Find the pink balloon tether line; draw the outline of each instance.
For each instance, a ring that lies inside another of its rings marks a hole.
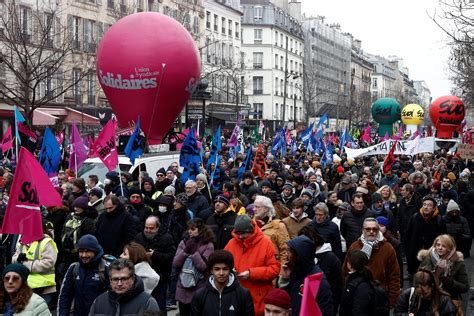
[[[158,86],[153,105],[151,119],[153,121],[154,116],[157,103],[159,94],[164,76],[166,67],[166,63],[162,63],[162,71],[160,80]],[[148,137],[150,134],[150,132],[152,125],[150,122],[146,136]]]

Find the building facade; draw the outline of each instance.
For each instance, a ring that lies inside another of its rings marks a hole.
[[[261,0],[241,0],[241,7],[243,12],[242,27],[242,54],[245,67],[244,82],[244,94],[248,97],[249,113],[249,121],[255,124],[260,120],[272,123],[268,125],[273,129],[279,126],[294,126],[305,120],[303,106],[303,74],[304,40],[300,22],[300,3],[292,2]]]
[[[369,62],[373,63],[373,71],[371,81],[371,89],[372,101],[376,101],[377,99],[387,97],[394,98],[398,97],[395,89],[396,71],[399,71],[393,67],[387,59],[381,56],[368,54],[369,58]]]

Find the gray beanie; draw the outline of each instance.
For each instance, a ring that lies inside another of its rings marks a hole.
[[[235,233],[253,233],[254,229],[253,225],[252,224],[252,220],[248,215],[244,214],[237,217],[235,222],[234,229]]]
[[[165,194],[163,195],[173,195],[174,197],[175,193],[175,188],[171,185],[170,185],[165,188],[163,193]]]
[[[454,200],[450,200],[447,205],[446,212],[447,213],[451,212],[452,211],[458,210],[458,211],[460,210],[459,206]]]

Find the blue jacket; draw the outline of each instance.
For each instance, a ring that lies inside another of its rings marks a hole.
[[[295,265],[296,269],[291,272],[289,283],[284,289],[288,292],[291,297],[291,306],[293,315],[299,315],[301,305],[304,280],[307,276],[322,272],[322,270],[314,263],[315,249],[314,243],[307,236],[299,236],[287,242],[289,248],[293,249],[297,255],[297,261]],[[332,294],[329,283],[323,274],[316,300],[323,316],[333,316],[333,307]]]
[[[57,313],[58,316],[68,316],[74,299],[74,315],[77,316],[89,315],[90,308],[95,299],[102,293],[106,292],[109,285],[107,273],[105,269],[105,275],[101,277],[99,271],[99,266],[104,254],[102,250],[94,257],[90,263],[86,264],[79,260],[79,267],[77,276],[74,275],[74,269],[76,264],[72,264],[67,271],[60,290]]]

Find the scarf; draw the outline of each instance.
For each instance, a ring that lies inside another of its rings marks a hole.
[[[372,251],[374,247],[378,245],[379,242],[383,241],[384,238],[382,233],[379,231],[377,236],[375,240],[373,241],[367,241],[362,233],[361,239],[363,246],[361,250],[363,252],[367,255],[367,256],[370,261]]]
[[[458,258],[456,253],[456,249],[453,249],[445,258],[441,258],[435,250],[433,247],[430,251],[431,260],[435,266],[435,273],[434,271],[435,276],[439,278],[442,275],[446,277],[450,274],[454,261],[457,261]]]

